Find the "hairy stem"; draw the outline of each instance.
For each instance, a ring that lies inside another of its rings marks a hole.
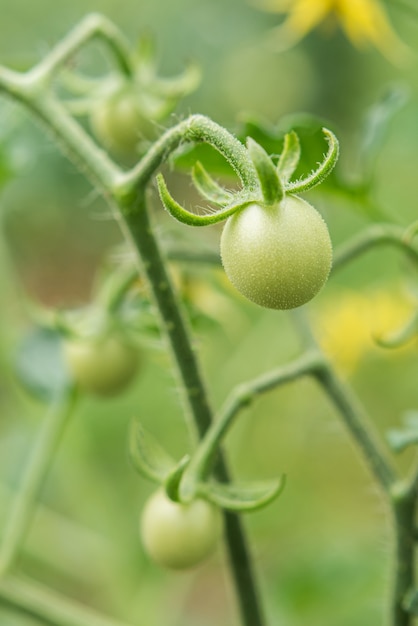
[[[253,401],[256,397],[283,385],[311,374],[321,365],[322,361],[316,351],[311,353],[307,352],[295,361],[248,382],[241,384],[233,391],[221,410],[218,417],[206,433],[198,449],[186,471],[186,475],[190,475],[194,480],[205,479],[210,470],[213,459],[223,439],[230,428],[239,412]]]
[[[71,390],[65,398],[56,401],[48,413],[42,426],[36,443],[27,462],[19,492],[16,497],[4,530],[2,536],[2,541],[0,549],[0,575],[4,574],[14,563],[30,526],[37,503],[38,497],[69,418],[73,411],[77,396],[76,390]]]
[[[398,477],[388,453],[375,433],[366,413],[351,390],[339,379],[330,365],[326,365],[320,369],[316,371],[316,378],[323,388],[327,396],[331,399],[338,410],[352,437],[377,481],[383,489],[387,493]]]
[[[403,485],[398,485],[391,492],[391,501],[394,525],[395,539],[394,571],[392,584],[393,588],[390,611],[390,626],[411,626],[415,623],[413,615],[406,605],[407,595],[413,591],[415,578],[415,519],[417,506],[416,489],[405,489]]]
[[[202,439],[212,423],[212,412],[197,360],[181,310],[180,305],[175,294],[149,220],[144,197],[138,199],[138,203],[134,211],[126,211],[126,224],[135,247],[139,254],[142,267],[148,278],[151,289],[160,314],[162,327],[169,341],[175,365],[182,384],[188,409],[192,415],[198,437]],[[264,621],[259,603],[249,552],[240,519],[236,514],[225,513],[225,527],[228,553],[240,605],[242,621],[245,626],[262,626]],[[229,473],[222,455],[220,455],[214,471],[222,482],[229,481]]]
[[[90,41],[94,39],[99,39],[106,43],[113,54],[121,72],[127,76],[132,76],[133,69],[129,61],[129,48],[128,43],[123,35],[110,20],[99,14],[92,13],[81,22],[56,45],[46,57],[27,74],[31,81],[36,81],[51,80],[55,73],[59,70],[83,47]]]

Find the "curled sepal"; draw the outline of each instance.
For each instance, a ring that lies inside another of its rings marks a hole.
[[[227,510],[241,512],[246,512],[258,510],[266,506],[279,496],[283,492],[286,481],[286,476],[282,475],[278,479],[243,485],[225,484],[212,481],[208,483],[200,483],[198,487],[198,494],[220,507]]]
[[[235,198],[236,202],[226,206],[219,210],[203,216],[191,212],[184,208],[173,199],[168,190],[163,177],[160,173],[157,177],[157,183],[161,200],[166,210],[176,219],[181,222],[191,226],[207,226],[224,220],[239,210],[244,208],[257,201],[257,198],[243,198],[238,195]]]
[[[264,149],[256,142],[251,138],[247,138],[247,148],[256,170],[264,200],[268,204],[274,204],[280,202],[282,199],[284,194],[281,182],[277,171],[272,161]]]
[[[155,77],[152,87],[154,93],[160,97],[178,100],[193,92],[198,87],[201,80],[201,72],[199,67],[195,63],[190,63],[181,74],[173,78],[159,78]]]
[[[231,193],[223,189],[208,173],[200,162],[197,162],[192,169],[192,177],[194,185],[202,196],[213,204],[222,207],[231,202],[233,197]]]
[[[277,171],[282,184],[287,184],[296,169],[300,159],[301,151],[299,138],[295,131],[286,134],[284,138],[284,146],[277,165]]]
[[[169,473],[166,477],[164,483],[164,487],[167,495],[171,500],[175,502],[179,502],[180,498],[179,489],[181,480],[184,472],[188,465],[190,461],[190,455],[185,455],[178,463]]]
[[[339,153],[339,144],[337,138],[330,130],[323,128],[323,132],[329,144],[329,148],[322,162],[316,170],[311,173],[308,177],[288,184],[285,189],[287,193],[295,194],[307,191],[322,183],[331,172],[337,161]]]
[[[131,425],[129,436],[129,453],[131,461],[135,469],[144,477],[160,484],[164,483],[173,470],[176,466],[175,462],[172,458],[160,445],[151,434],[146,431],[139,422],[133,421]]]
[[[401,347],[418,335],[418,311],[416,311],[406,325],[400,329],[385,337],[375,337],[375,341],[380,347],[387,348],[397,348]]]

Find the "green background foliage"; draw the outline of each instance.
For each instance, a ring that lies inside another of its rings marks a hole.
[[[267,33],[278,19],[240,0],[173,0],[52,3],[46,0],[1,0],[0,62],[16,69],[28,69],[88,11],[102,11],[126,32],[132,43],[144,32],[155,35],[164,75],[179,73],[190,57],[199,63],[203,76],[200,88],[180,106],[172,122],[192,112],[201,112],[240,134],[250,115],[266,121],[267,139],[286,127],[286,116],[299,111],[323,117],[341,138],[341,159],[334,183],[308,196],[328,222],[333,241],[337,244],[381,216],[404,226],[417,217],[416,197],[418,150],[418,88],[416,62],[402,68],[391,67],[376,51],[358,52],[339,33],[329,36],[316,32],[292,50],[279,54],[266,45]],[[147,358],[141,376],[125,395],[107,401],[86,397],[71,423],[54,464],[20,562],[22,571],[66,594],[133,623],[148,626],[235,626],[237,620],[222,550],[198,570],[180,576],[158,570],[144,555],[138,536],[138,515],[152,487],[134,473],[127,455],[127,425],[135,416],[179,459],[190,446],[166,347],[154,330],[143,330],[141,340]],[[377,626],[382,623],[389,557],[389,534],[382,501],[328,402],[311,382],[301,381],[262,397],[240,419],[227,442],[235,475],[243,479],[266,478],[285,472],[289,480],[284,495],[267,509],[245,517],[271,623],[289,626]],[[74,307],[89,302],[95,277],[103,263],[130,256],[125,248],[114,250],[122,238],[104,203],[25,113],[4,100],[0,104],[0,182],[14,172],[0,195],[0,284],[0,528],[4,524],[29,449],[46,408],[18,385],[13,353],[31,326],[27,298],[45,306]],[[359,358],[344,373],[373,416],[380,432],[400,425],[404,412],[417,408],[417,343],[404,350],[389,352],[358,339],[359,318],[346,322],[357,302],[345,297],[359,291],[373,320],[379,317],[376,294],[390,294],[388,299],[414,301],[416,278],[397,251],[382,248],[365,256],[333,278],[310,308],[319,329],[333,319],[335,360],[360,340]],[[299,343],[287,314],[263,310],[243,301],[226,282],[220,269],[181,266],[179,273],[213,402],[218,406],[233,385],[286,362],[298,353]],[[363,158],[360,152],[366,112],[394,86],[407,96],[371,149]],[[211,249],[218,247],[220,227],[197,232],[173,222],[164,212],[154,192],[155,222],[163,239]],[[405,41],[417,52],[418,19],[391,7],[390,16]],[[169,175],[172,194],[190,206],[197,200],[184,173]],[[106,65],[102,48],[94,46],[81,58],[86,71],[103,71]],[[0,622],[6,626],[23,626],[40,623],[0,607]],[[314,142],[306,172],[316,165],[322,147]],[[371,192],[361,189],[367,167],[373,173]],[[405,469],[413,455],[408,451],[398,458]],[[395,314],[396,320],[407,319],[409,305]],[[346,303],[346,317],[338,315],[340,302]]]

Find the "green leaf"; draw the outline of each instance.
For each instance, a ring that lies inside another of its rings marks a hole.
[[[145,430],[139,422],[133,421],[131,425],[129,436],[129,453],[131,461],[134,467],[142,476],[160,484],[164,482],[176,466],[175,462],[150,433]]]
[[[258,143],[251,138],[248,138],[247,143],[247,148],[249,152],[258,176],[264,200],[268,204],[273,204],[280,201],[283,197],[284,193],[278,174],[274,165],[267,153]]]
[[[62,355],[61,336],[56,330],[42,327],[37,327],[26,335],[19,346],[16,354],[15,369],[18,378],[23,387],[36,397],[46,402],[61,396],[69,390],[72,384],[71,378]]]
[[[204,497],[223,509],[234,511],[252,511],[260,509],[267,505],[279,496],[285,487],[286,479],[285,474],[278,478],[279,479],[244,485],[225,484],[216,482],[204,483],[199,484],[198,492]]]
[[[200,162],[197,162],[192,169],[192,177],[194,185],[202,196],[215,205],[222,206],[231,202],[232,198],[232,194],[223,189],[220,185],[218,185],[204,168]]]
[[[374,172],[378,156],[388,133],[389,128],[393,118],[398,111],[403,107],[407,100],[408,96],[406,89],[399,85],[391,85],[385,92],[379,100],[373,104],[366,115],[360,150],[360,168],[363,180],[367,180],[371,178]]]

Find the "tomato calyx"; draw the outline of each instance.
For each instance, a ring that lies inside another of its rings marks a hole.
[[[246,512],[258,510],[266,506],[281,494],[285,485],[285,475],[275,479],[239,484],[226,484],[220,483],[208,476],[207,467],[207,457],[213,457],[213,449],[207,449],[207,444],[202,441],[191,455],[186,455],[177,462],[166,452],[150,433],[146,431],[139,422],[133,421],[131,427],[129,441],[129,451],[131,462],[134,468],[140,475],[162,487],[167,497],[174,502],[187,505],[198,499],[204,499],[220,508],[237,512]]]
[[[210,175],[200,163],[196,164],[192,172],[192,179],[197,189],[204,198],[216,206],[204,215],[198,215],[179,204],[170,194],[162,174],[157,175],[157,184],[161,200],[166,210],[177,220],[190,226],[206,226],[222,221],[252,204],[271,206],[279,204],[288,195],[295,195],[311,189],[320,184],[331,172],[337,162],[339,151],[338,140],[330,130],[323,128],[323,132],[328,145],[328,150],[319,166],[308,176],[297,181],[291,182],[291,178],[298,164],[300,156],[300,143],[295,131],[285,134],[283,150],[276,165],[272,159],[258,143],[250,137],[247,142],[247,157],[255,171],[258,183],[255,189],[243,187],[237,192],[233,193],[222,188]]]

